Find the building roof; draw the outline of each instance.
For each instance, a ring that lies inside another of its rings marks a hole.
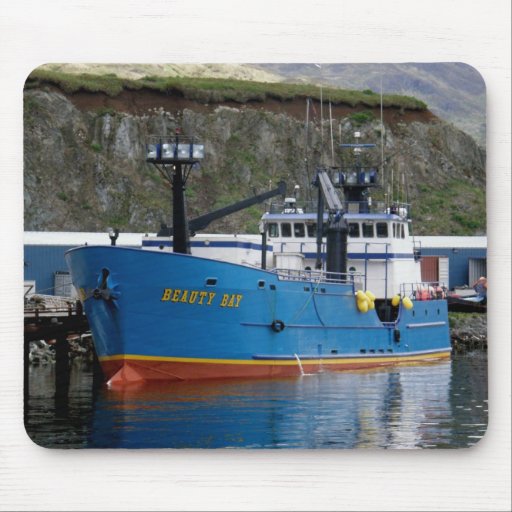
[[[90,245],[110,245],[111,241],[107,233],[85,232],[54,232],[32,231],[25,231],[23,239],[25,245],[78,246],[87,244]],[[154,233],[125,233],[121,232],[116,242],[118,246],[141,247],[144,238],[152,239],[158,236]],[[243,240],[252,240],[259,241],[262,235],[248,234],[213,234],[199,233],[190,240],[199,239],[221,239],[237,237]]]
[[[77,246],[86,244],[91,245],[110,245],[111,242],[107,232],[56,232],[34,231],[25,231],[23,239],[25,245],[52,245]],[[116,243],[118,245],[125,246],[140,247],[145,233],[120,233]],[[155,236],[155,233],[148,233],[148,236]]]
[[[424,248],[456,248],[479,249],[487,249],[487,236],[415,236],[415,240],[421,242],[421,246]]]
[[[52,245],[75,246],[83,245],[86,243],[89,245],[110,245],[110,239],[106,232],[101,233],[89,232],[58,232],[26,231],[24,234],[24,245]],[[415,239],[420,242],[423,248],[487,248],[487,236],[416,236]],[[116,244],[122,246],[141,247],[144,236],[155,237],[156,233],[120,233],[118,238]],[[201,234],[197,234],[213,238],[227,236],[225,235]],[[259,235],[248,235],[248,237],[259,237]],[[245,237],[241,233],[239,237]]]

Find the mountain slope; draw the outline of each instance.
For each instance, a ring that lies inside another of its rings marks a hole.
[[[330,122],[325,118],[321,129],[318,103],[312,102],[307,151],[305,145],[305,101],[301,99],[282,101],[274,99],[245,103],[205,103],[184,98],[175,92],[125,91],[114,97],[101,93],[80,92],[65,93],[54,86],[42,85],[24,91],[24,166],[25,230],[104,231],[109,225],[125,231],[157,231],[161,222],[171,223],[171,192],[153,166],[144,162],[145,143],[151,134],[170,135],[178,127],[202,140],[206,146],[206,156],[199,170],[192,174],[187,186],[188,214],[194,217],[274,186],[283,177],[291,189],[296,183],[301,186],[301,199],[307,199],[315,164],[331,165]],[[436,118],[427,111],[410,111],[400,108],[386,108],[385,113],[385,176],[394,175],[394,195],[412,201],[416,234],[485,234],[485,154],[468,135]],[[365,142],[380,142],[379,110],[338,104],[333,110],[333,137],[336,143],[352,141],[354,130],[359,130]],[[211,232],[255,232],[265,205],[259,205],[217,221],[207,229]],[[381,153],[377,150],[370,157],[372,163],[379,163]],[[336,162],[349,157],[336,151]]]
[[[401,63],[399,64],[321,64],[319,68],[316,64],[260,64],[258,68],[283,77],[287,80],[295,82],[299,80],[333,85],[338,87],[362,90],[368,88],[380,94],[382,79],[382,89],[384,93],[393,93],[413,96],[426,102],[430,110],[439,117],[454,124],[473,137],[481,146],[485,148],[485,84],[480,74],[472,67],[463,63]]]

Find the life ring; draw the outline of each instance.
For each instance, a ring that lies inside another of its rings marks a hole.
[[[271,325],[271,327],[274,332],[278,332],[278,333],[284,330],[285,326],[284,322],[281,320],[274,320]]]

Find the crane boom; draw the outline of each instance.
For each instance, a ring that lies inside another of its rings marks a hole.
[[[192,234],[207,227],[213,221],[241,210],[262,202],[277,195],[285,195],[286,191],[286,184],[284,181],[280,181],[277,188],[245,199],[227,206],[208,213],[190,220],[188,223],[189,230]],[[173,236],[173,228],[162,225],[162,226],[157,236]]]

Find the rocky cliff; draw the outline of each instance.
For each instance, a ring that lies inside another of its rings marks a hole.
[[[170,135],[179,126],[184,133],[196,136],[206,144],[206,157],[198,170],[192,172],[187,185],[188,217],[194,217],[274,186],[283,177],[290,187],[300,184],[302,198],[307,200],[310,181],[317,163],[331,164],[331,129],[326,105],[311,104],[309,131],[305,130],[306,103],[298,100],[239,103],[209,103],[193,101],[176,94],[151,91],[124,91],[116,97],[82,92],[67,94],[54,87],[26,89],[24,97],[24,178],[25,230],[103,231],[110,226],[126,231],[156,232],[162,222],[171,223],[171,191],[154,167],[144,162],[145,144],[150,135]],[[415,234],[485,234],[485,154],[468,135],[428,113],[386,108],[385,113],[385,177],[393,179],[395,194],[413,203]],[[336,147],[339,142],[352,142],[354,129],[362,132],[362,141],[380,143],[380,112],[335,104],[333,108],[332,135]],[[216,222],[207,229],[211,232],[255,232],[264,206],[259,205]],[[375,164],[381,160],[378,148],[370,157]],[[335,150],[336,163],[349,157]]]

